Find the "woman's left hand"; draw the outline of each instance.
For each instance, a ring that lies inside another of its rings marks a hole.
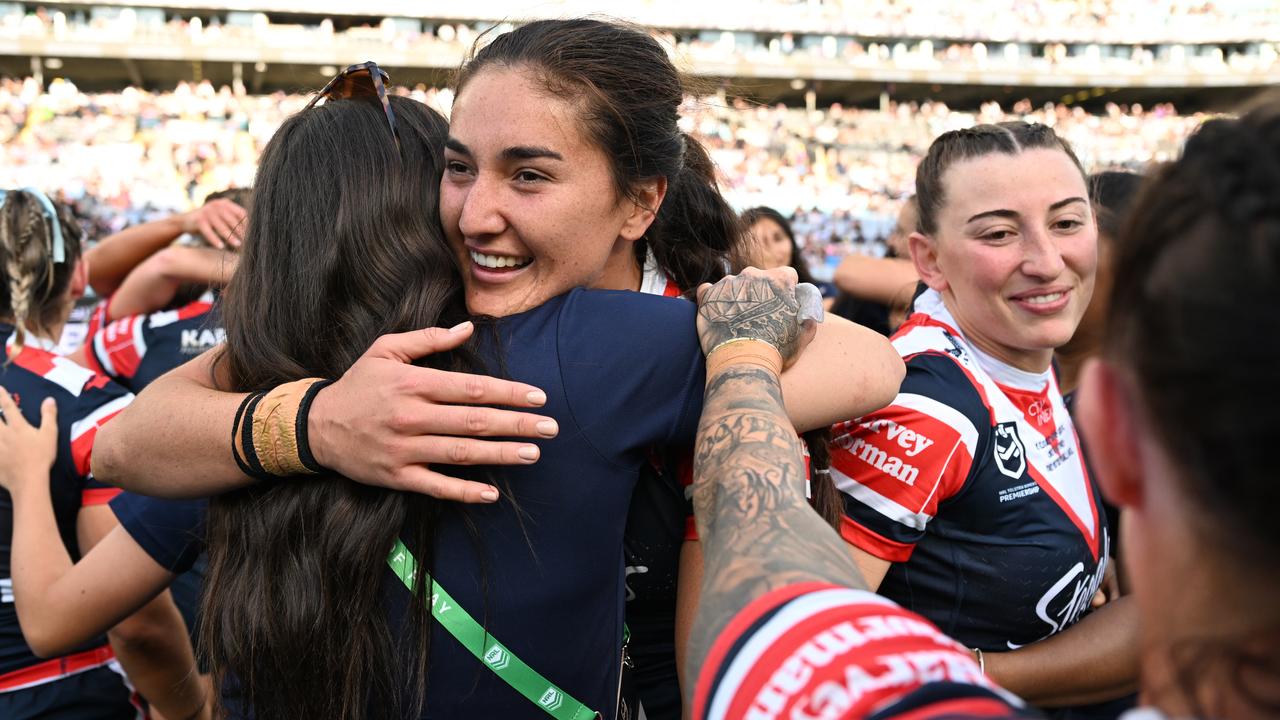
[[[713,285],[705,284],[698,291],[698,332],[704,352],[708,353],[727,341],[739,339],[750,339],[763,341],[776,348],[786,367],[791,364],[816,333],[816,322],[801,317],[801,306],[796,294],[797,276],[793,268],[785,267],[766,271],[748,267],[737,275],[728,275]]]
[[[34,428],[25,418],[7,390],[0,388],[0,456],[5,459],[0,465],[0,485],[12,494],[21,489],[24,483],[35,482],[36,477],[46,483],[57,454],[57,439],[56,404],[52,398],[46,398],[41,405],[41,424]]]

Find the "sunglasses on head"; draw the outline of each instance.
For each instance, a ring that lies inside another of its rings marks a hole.
[[[371,60],[363,63],[352,65],[341,71],[322,88],[316,96],[307,104],[306,109],[316,106],[322,100],[335,100],[361,98],[376,99],[381,105],[394,139],[399,143],[395,116],[390,104],[386,88],[390,81],[390,75]]]

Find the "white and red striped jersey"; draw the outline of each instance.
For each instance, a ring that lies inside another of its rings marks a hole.
[[[133,395],[107,378],[52,352],[54,344],[26,333],[21,349],[17,349],[17,335],[13,325],[0,324],[0,337],[6,338],[5,353],[9,362],[0,363],[0,385],[13,396],[23,416],[34,425],[41,421],[41,401],[50,396],[57,402],[58,454],[50,474],[52,503],[61,538],[74,559],[79,557],[76,530],[76,516],[82,506],[108,503],[120,490],[96,482],[89,471],[92,449],[98,430],[132,401]],[[0,676],[40,663],[23,639],[9,587],[13,507],[8,493],[0,489]],[[104,641],[100,638],[84,648],[100,646]]]
[[[929,290],[917,299],[914,313],[892,339],[908,368],[898,396],[884,410],[833,427],[832,474],[845,499],[844,538],[865,551],[894,563],[879,591],[929,619],[967,646],[1003,651],[1042,639],[1074,623],[1087,608],[1104,575],[1109,542],[1098,492],[1084,464],[1079,441],[1052,371],[1029,373],[1002,363],[969,344],[937,293]]]
[[[692,716],[698,720],[777,720],[797,718],[856,719],[1007,718],[1024,716],[1021,701],[990,683],[967,649],[942,633],[935,625],[874,593],[820,583],[806,583],[781,588],[756,599],[740,612],[717,637],[696,680]]]
[[[217,312],[217,294],[210,290],[194,301],[178,308],[151,313],[126,316],[113,321],[107,319],[110,300],[100,303],[90,318],[85,353],[90,368],[109,377],[134,392],[139,392],[161,375],[225,341],[225,333]]]

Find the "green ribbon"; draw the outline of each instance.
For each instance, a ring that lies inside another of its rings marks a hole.
[[[431,614],[458,642],[501,679],[536,706],[557,720],[592,720],[602,717],[546,679],[493,637],[464,609],[458,604],[438,582],[426,575],[431,591]],[[409,590],[413,593],[419,569],[417,559],[398,538],[387,559],[390,568]]]

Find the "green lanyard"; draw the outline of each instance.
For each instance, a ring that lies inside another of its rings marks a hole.
[[[490,635],[465,609],[461,608],[440,584],[427,574],[426,578],[431,588],[431,609],[433,618],[481,662],[516,691],[557,720],[598,720],[601,716],[550,682]],[[387,559],[390,568],[410,591],[414,589],[418,567],[417,559],[398,538]]]

